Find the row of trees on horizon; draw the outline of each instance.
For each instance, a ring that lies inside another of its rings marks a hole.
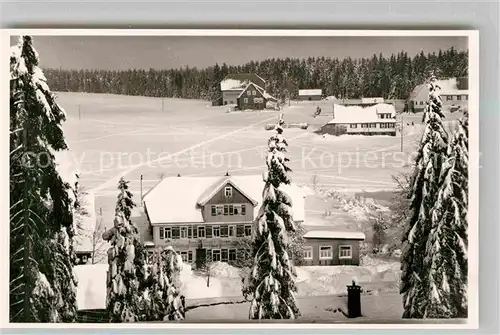
[[[331,96],[349,98],[372,97],[381,97],[393,99],[407,99],[414,87],[424,82],[432,71],[439,78],[461,77],[468,75],[468,51],[460,52],[453,48],[447,50],[426,54],[421,52],[413,57],[408,56],[407,51],[385,57],[381,54],[366,58],[354,59],[349,57],[344,59],[324,57],[310,57],[306,59],[290,58],[281,59],[275,58],[259,61],[252,61],[243,65],[229,66],[225,63],[219,64],[203,69],[192,67],[165,70],[155,69],[146,70],[138,69],[124,71],[110,70],[78,70],[48,69],[44,70],[49,85],[54,91],[121,94],[126,95],[214,100],[221,96],[220,83],[228,74],[241,73],[256,73],[267,81],[266,89],[280,99],[289,95],[292,99],[297,97],[298,89],[311,88],[322,88],[324,96]]]

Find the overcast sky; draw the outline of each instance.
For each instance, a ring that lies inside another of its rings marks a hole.
[[[310,56],[319,56],[343,58],[349,56],[353,58],[364,57],[371,57],[374,53],[388,55],[405,50],[411,57],[422,50],[426,53],[454,47],[461,51],[467,49],[467,37],[203,37],[119,36],[34,36],[34,45],[40,56],[41,66],[45,68],[84,69],[147,69],[151,68],[162,69],[177,68],[186,66],[203,68],[218,63],[232,65],[243,64],[252,60],[256,61],[271,58],[306,58]],[[16,39],[11,40],[14,44]]]

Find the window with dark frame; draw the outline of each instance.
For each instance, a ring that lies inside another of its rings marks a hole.
[[[228,232],[229,237],[236,237],[236,226],[229,226],[229,231],[228,229],[229,234]]]
[[[332,247],[330,246],[320,246],[319,252],[320,250],[319,256],[320,260],[331,259],[333,258]]]
[[[213,229],[213,237],[220,237],[220,227],[218,226],[214,226]]]
[[[161,227],[159,229],[159,239],[163,240],[164,238],[164,229],[165,228]]]
[[[225,188],[224,195],[225,193],[225,197],[230,198],[231,198],[233,194],[232,189],[232,187],[230,186],[226,186]]]
[[[228,230],[229,230],[227,225],[221,225],[220,228],[220,236],[223,237],[228,237]]]
[[[245,237],[248,237],[252,235],[252,226],[250,225],[245,225],[244,229]]]
[[[213,262],[216,262],[221,261],[221,250],[217,249],[213,249],[212,252],[212,257],[211,257]]]
[[[237,250],[235,249],[229,249],[229,258],[228,256],[229,261],[236,261]]]
[[[348,259],[352,258],[352,246],[348,245],[342,245],[340,246],[339,247],[339,259]]]
[[[221,249],[221,261],[224,262],[228,262],[228,249]]]
[[[212,216],[216,216],[217,214],[217,207],[214,205],[212,205],[211,208],[211,214]]]
[[[187,227],[181,227],[180,232],[180,237],[183,238],[188,238],[188,231]]]
[[[172,228],[165,228],[164,231],[164,235],[165,239],[170,239],[172,238],[171,229]]]
[[[205,227],[201,226],[199,227],[198,228],[198,237],[201,238],[205,238]]]

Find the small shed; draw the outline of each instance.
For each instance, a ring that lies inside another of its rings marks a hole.
[[[325,231],[315,230],[307,232],[304,236],[304,265],[315,266],[322,265],[326,266],[339,265],[359,265],[360,259],[359,253],[360,249],[360,242],[366,239],[364,232],[342,231]]]
[[[298,96],[299,96],[299,100],[304,101],[318,101],[322,99],[322,90],[320,89],[299,89]]]

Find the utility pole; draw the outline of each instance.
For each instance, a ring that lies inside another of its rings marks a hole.
[[[141,173],[140,180],[140,198],[141,202],[140,204],[142,208],[143,205],[143,176]]]
[[[401,152],[403,152],[403,130],[404,126],[403,119],[404,118],[402,114],[401,117],[401,128],[400,126],[401,130],[400,129],[401,133]]]

